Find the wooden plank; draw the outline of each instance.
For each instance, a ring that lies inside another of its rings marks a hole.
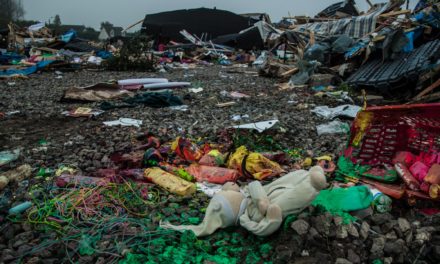
[[[237,103],[234,101],[230,101],[232,102],[220,103],[219,103],[215,106],[220,107],[225,107],[234,105]]]
[[[397,16],[404,14],[410,14],[411,12],[411,10],[401,10],[397,11],[393,11],[388,13],[385,13],[378,16],[381,18],[385,18]]]
[[[435,89],[439,87],[440,87],[440,79],[438,79],[438,80],[425,89],[417,95],[416,95],[414,99],[419,99],[426,95]]]
[[[282,78],[283,77],[287,76],[292,75],[298,72],[300,70],[297,68],[293,68],[281,74]]]

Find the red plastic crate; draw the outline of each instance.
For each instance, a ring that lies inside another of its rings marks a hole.
[[[419,152],[434,153],[440,152],[440,103],[428,104],[405,105],[374,107],[368,107],[366,110],[359,112],[351,128],[351,134],[348,147],[345,151],[344,155],[351,158],[354,163],[360,163],[364,165],[370,165],[391,164],[396,152],[403,151],[409,151],[418,156]]]

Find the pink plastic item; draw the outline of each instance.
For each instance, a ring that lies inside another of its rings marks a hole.
[[[398,174],[409,188],[413,190],[419,190],[420,188],[420,183],[414,177],[408,169],[407,166],[401,163],[396,163],[395,166],[395,168]]]
[[[424,152],[420,153],[420,161],[427,165],[427,166],[431,167],[433,164],[437,163],[438,156],[437,154],[429,153],[422,153]]]
[[[400,151],[402,152],[397,152],[396,155],[393,160],[393,164],[401,163],[409,167],[416,162],[416,156],[411,153],[412,152],[404,151]]]
[[[232,182],[236,182],[239,176],[238,171],[231,169],[216,167],[192,164],[187,169],[188,173],[194,176],[198,182],[202,182],[206,181],[210,183],[223,184],[230,181]]]
[[[409,169],[412,175],[420,182],[422,182],[427,174],[430,168],[423,163],[419,161],[417,161]]]

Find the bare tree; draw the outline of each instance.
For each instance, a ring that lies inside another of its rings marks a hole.
[[[4,26],[8,24],[10,22],[19,20],[23,18],[25,13],[22,2],[21,0],[0,0],[0,26]]]
[[[54,19],[53,24],[58,27],[62,24],[61,21],[60,16],[57,14]]]

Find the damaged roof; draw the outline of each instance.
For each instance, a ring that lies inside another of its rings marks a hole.
[[[184,39],[179,32],[184,29],[191,33],[200,37],[203,33],[208,39],[212,39],[222,35],[233,34],[237,33],[244,29],[248,28],[253,25],[248,18],[236,14],[225,10],[202,8],[196,9],[185,9],[146,15],[142,26],[141,33],[148,35],[152,35],[166,37],[176,41],[184,41]]]

